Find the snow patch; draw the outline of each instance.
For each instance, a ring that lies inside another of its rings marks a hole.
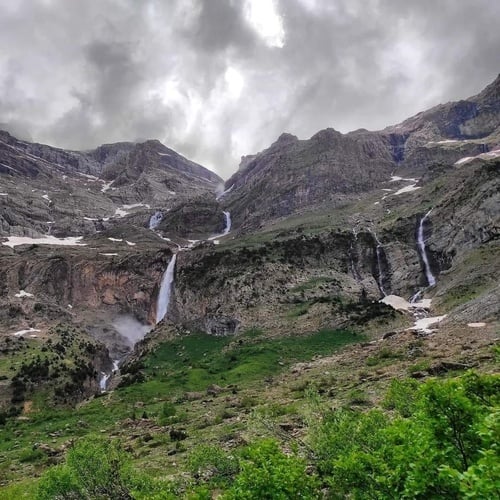
[[[419,180],[415,178],[403,178],[399,176],[391,176],[389,183],[390,182],[406,181],[411,182],[416,182]]]
[[[21,298],[26,297],[34,297],[34,295],[25,291],[26,290],[20,290],[19,293],[15,294],[15,297]]]
[[[125,241],[127,245],[132,246],[136,246],[136,243],[128,241],[127,239],[126,241]]]
[[[102,194],[103,193],[107,192],[110,188],[114,181],[114,180],[107,183],[104,182],[106,181],[101,181],[105,183],[101,189]]]
[[[454,165],[456,166],[465,164],[473,160],[476,157],[464,157],[455,162]]]
[[[3,245],[13,248],[16,246],[28,244],[54,245],[69,246],[85,246],[86,244],[79,242],[84,237],[73,237],[59,238],[52,236],[47,236],[39,238],[19,237],[12,236],[7,238],[7,241],[2,242]]]
[[[392,307],[397,310],[402,310],[409,311],[412,309],[430,309],[431,305],[432,299],[423,299],[417,302],[408,302],[403,298],[399,296],[395,295],[388,295],[379,301]]]
[[[485,327],[486,325],[486,323],[484,322],[474,322],[472,323],[468,323],[467,325],[468,327],[477,328]]]
[[[27,329],[16,332],[12,334],[12,335],[16,337],[20,337],[26,334],[36,332],[40,332],[40,330],[32,328],[28,329]]]
[[[108,237],[108,240],[115,242],[123,242],[123,239],[119,239],[110,237]]]
[[[117,256],[120,254],[116,253],[100,253],[100,255],[107,256]]]
[[[115,211],[114,217],[115,216],[120,217],[124,217],[129,214],[128,212],[122,209],[118,208]]]
[[[406,193],[410,192],[415,191],[422,188],[415,185],[415,184],[411,184],[413,185],[406,186],[400,189],[394,193],[392,194],[395,196]]]
[[[415,322],[414,326],[410,327],[409,330],[417,331],[421,331],[425,333],[431,333],[435,330],[429,329],[430,326],[440,322],[448,316],[446,314],[441,316],[423,318],[419,319]]]

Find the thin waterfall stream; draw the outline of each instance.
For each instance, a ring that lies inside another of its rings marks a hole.
[[[420,221],[418,230],[417,235],[417,243],[420,255],[424,264],[424,269],[427,281],[429,286],[433,286],[436,284],[436,280],[431,270],[426,250],[424,235],[424,223],[429,217],[432,211],[431,208]]]

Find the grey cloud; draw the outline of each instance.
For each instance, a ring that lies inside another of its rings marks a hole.
[[[192,159],[213,168],[226,177],[236,169],[240,156],[266,148],[284,130],[306,138],[328,125],[344,132],[361,127],[376,129],[397,122],[434,104],[475,94],[497,76],[500,66],[500,32],[495,25],[500,15],[500,4],[495,0],[424,0],[415,3],[396,0],[276,0],[286,36],[283,48],[268,46],[245,17],[245,0],[122,0],[21,0],[0,4],[0,43],[4,50],[0,55],[0,119],[12,132],[63,147],[83,149],[114,141],[156,138]],[[245,80],[241,95],[232,95],[224,78],[229,67]]]

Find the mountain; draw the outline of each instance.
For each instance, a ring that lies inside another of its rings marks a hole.
[[[213,198],[215,191],[222,181],[216,174],[187,159],[156,141],[148,141],[139,144],[127,143],[108,144],[86,152],[68,151],[44,145],[27,143],[16,139],[6,132],[0,132],[0,185],[2,212],[0,216],[0,236],[42,236],[47,234],[64,237],[92,234],[99,230],[109,229],[131,214],[135,214],[134,223],[147,227],[149,219],[157,210],[166,210],[193,198],[206,197]]]
[[[406,120],[402,123],[377,132],[371,132],[362,129],[346,134],[342,134],[332,129],[322,130],[307,140],[300,140],[289,134],[284,134],[267,149],[255,155],[243,158],[240,168],[224,185],[229,190],[224,201],[231,211],[236,224],[245,227],[255,228],[270,219],[289,215],[294,212],[326,204],[337,206],[383,184],[392,172],[399,172],[410,177],[416,173],[420,174],[436,163],[452,164],[461,158],[473,156],[500,148],[500,76],[479,94],[466,100],[440,105]]]
[[[214,495],[241,486],[246,469],[266,455],[264,463],[307,464],[308,477],[321,477],[322,492],[333,493],[331,469],[353,464],[356,489],[370,474],[357,470],[359,454],[334,463],[322,440],[343,433],[342,450],[351,440],[365,447],[367,434],[396,440],[389,448],[400,450],[408,430],[432,440],[421,449],[430,450],[437,436],[444,440],[452,423],[432,422],[431,415],[448,415],[450,397],[459,393],[458,422],[467,422],[472,464],[486,454],[477,448],[489,424],[481,419],[496,406],[498,351],[500,247],[499,78],[474,98],[438,106],[381,131],[358,130],[345,135],[327,128],[305,141],[286,133],[262,152],[245,157],[220,194],[221,178],[156,141],[104,145],[92,151],[74,152],[21,141],[2,131],[0,139],[0,427],[5,422],[6,437],[0,449],[10,473],[0,487],[0,497],[16,482],[61,461],[74,440],[86,434],[105,434],[123,442],[132,462],[152,477],[143,481],[129,478],[112,487],[141,491],[146,499],[167,488],[164,474],[174,482],[167,487],[178,496],[198,491]],[[444,465],[462,463],[447,453],[421,465],[430,475],[425,484],[436,485]],[[372,496],[409,496],[398,478],[388,495],[377,478]],[[379,459],[380,443],[369,454],[382,461],[382,470],[414,471],[411,467]],[[261,436],[269,436],[302,456],[282,455]],[[421,495],[431,497],[459,490],[442,482]],[[33,488],[54,486],[46,476],[25,483]],[[438,424],[436,436],[413,426]],[[335,431],[323,435],[317,426],[336,424]],[[456,380],[446,378],[471,368],[477,370]],[[364,426],[346,431],[349,422],[362,422]],[[87,450],[97,453],[101,445],[91,441]],[[453,437],[438,450],[453,450]],[[256,440],[257,452],[244,448]]]

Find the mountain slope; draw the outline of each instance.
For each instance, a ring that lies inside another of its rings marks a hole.
[[[177,154],[157,141],[148,141],[142,144],[120,143],[101,146],[94,150],[86,152],[67,151],[43,145],[27,143],[16,139],[5,132],[0,132],[0,186],[2,210],[0,217],[0,236],[39,236],[49,234],[60,236],[81,236],[111,227],[131,212],[140,212],[144,227],[154,211],[160,209],[167,210],[190,199],[206,196],[213,199],[216,188],[222,181],[217,175]]]
[[[223,200],[231,210],[236,225],[245,229],[258,227],[263,221],[289,215],[305,208],[323,205],[341,206],[344,202],[380,186],[389,179],[391,172],[397,170],[411,176],[411,171],[420,174],[434,164],[451,164],[464,157],[470,157],[500,148],[500,76],[479,94],[466,100],[440,105],[419,114],[399,124],[377,132],[371,132],[361,129],[344,135],[329,128],[319,132],[307,140],[300,140],[289,134],[284,134],[269,148],[253,156],[244,157],[239,169],[225,184],[227,192]]]

